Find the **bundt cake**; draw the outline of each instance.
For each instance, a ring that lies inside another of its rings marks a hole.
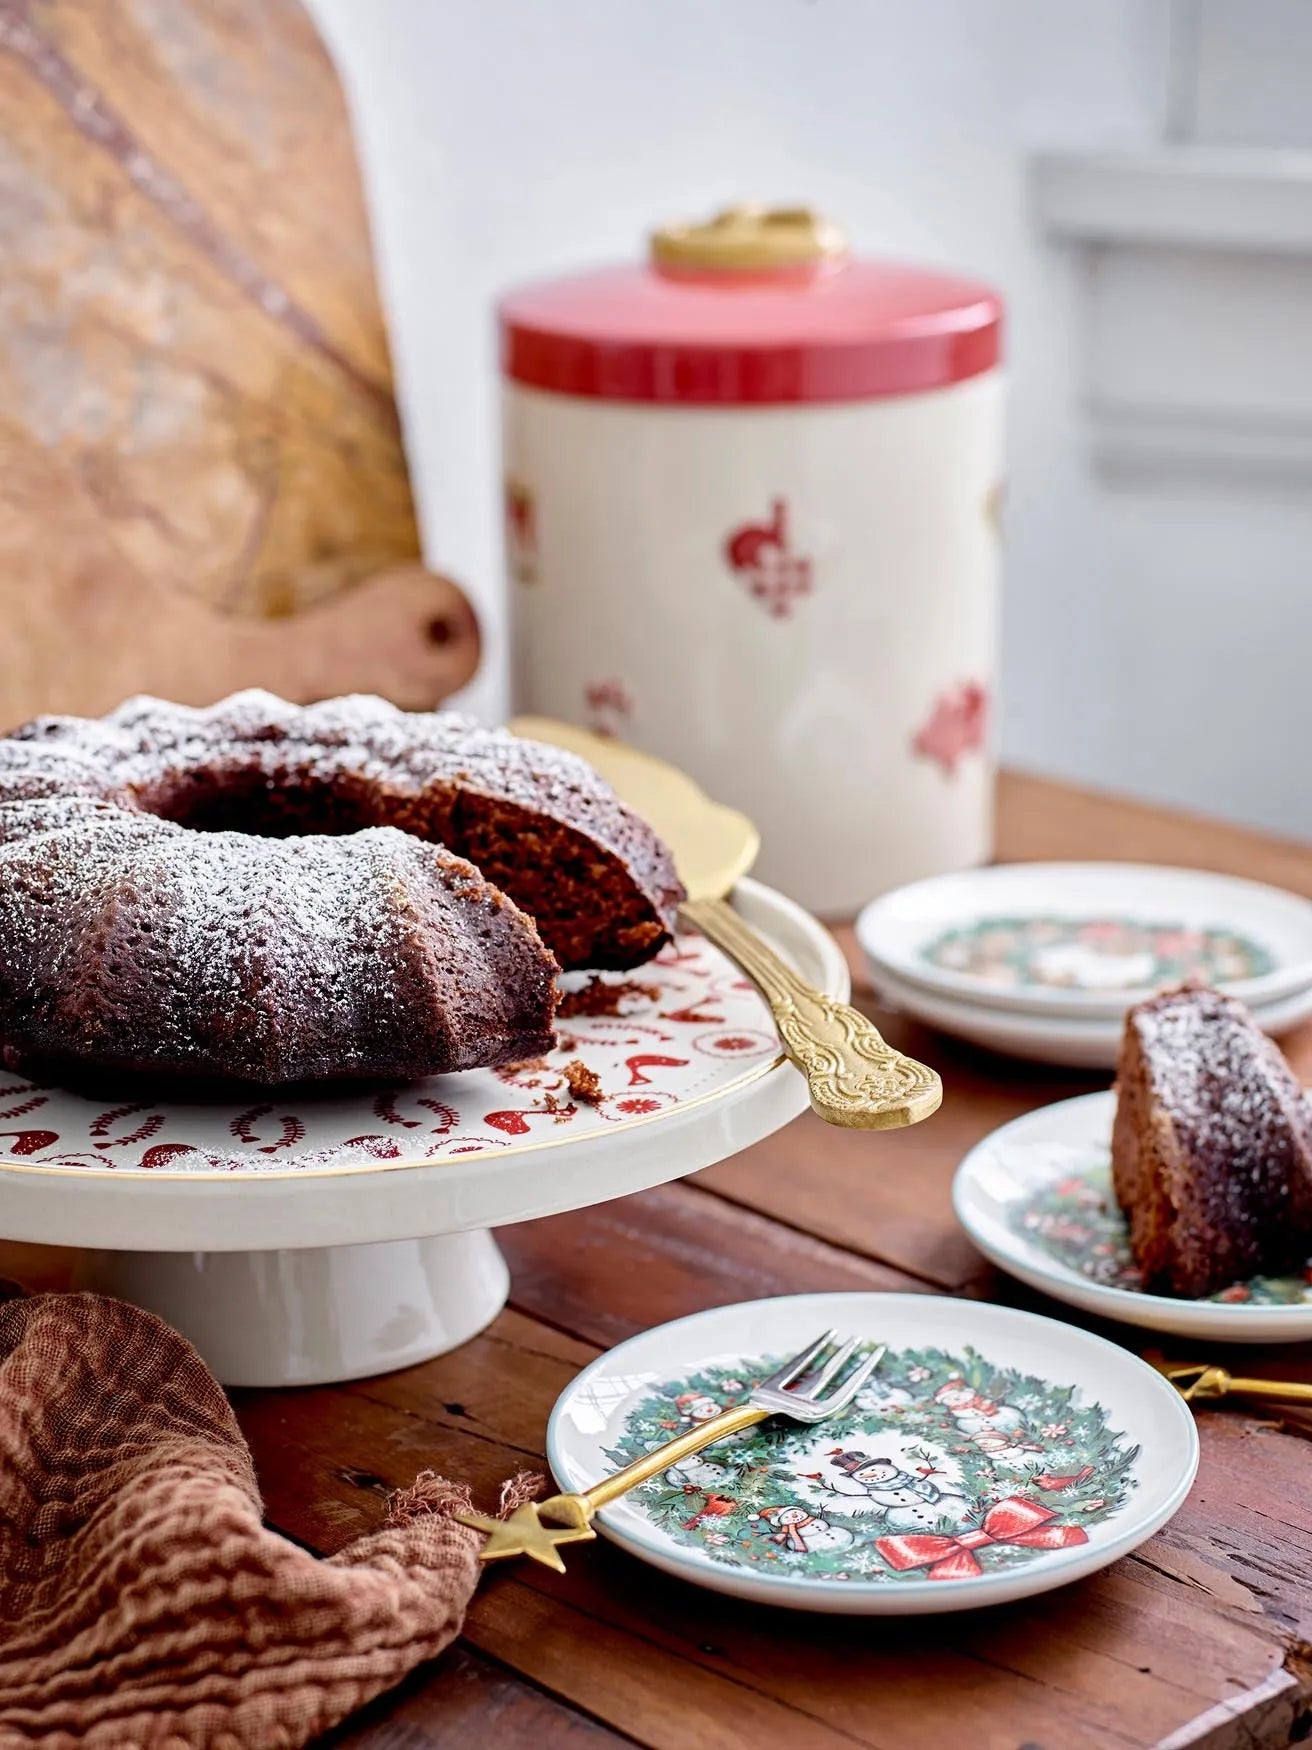
[[[1114,1191],[1128,1222],[1132,1249],[1148,1289],[1191,1298],[1203,1297],[1256,1274],[1281,1274],[1301,1268],[1312,1251],[1312,1108],[1281,1055],[1240,1003],[1210,989],[1194,986],[1159,994],[1129,1010],[1120,1051],[1112,1155]]]
[[[263,692],[244,692],[202,711],[141,697],[100,720],[42,717],[0,740],[0,1044],[9,1067],[54,1076],[96,1068],[275,1083],[343,1076],[414,1076],[522,1060],[551,1048],[558,967],[627,968],[653,955],[670,934],[682,892],[667,849],[582,760],[451,714],[407,714],[376,698],[350,697],[299,709]]]

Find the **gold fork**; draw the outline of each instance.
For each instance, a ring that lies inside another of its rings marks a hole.
[[[563,1573],[564,1567],[557,1545],[596,1538],[591,1522],[597,1510],[665,1469],[720,1440],[777,1414],[804,1423],[817,1423],[845,1408],[872,1375],[885,1354],[885,1345],[876,1346],[826,1397],[822,1395],[856,1353],[860,1339],[850,1338],[835,1345],[836,1333],[829,1329],[752,1390],[746,1401],[679,1435],[580,1493],[560,1493],[543,1501],[523,1503],[503,1520],[471,1512],[455,1514],[456,1521],[486,1534],[479,1560],[486,1562],[522,1555]],[[834,1351],[821,1365],[821,1358],[831,1347]]]
[[[1212,1401],[1235,1395],[1278,1401],[1312,1403],[1312,1384],[1236,1376],[1223,1367],[1209,1364],[1153,1361],[1152,1365],[1172,1383],[1186,1401]]]

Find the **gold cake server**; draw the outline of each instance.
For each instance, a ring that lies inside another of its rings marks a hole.
[[[812,1108],[828,1123],[852,1128],[885,1129],[914,1124],[936,1112],[943,1097],[938,1073],[887,1045],[871,1021],[853,1006],[826,996],[792,969],[727,902],[735,884],[752,867],[759,848],[758,830],[745,815],[710,800],[683,772],[625,744],[552,719],[523,716],[509,724],[515,734],[563,748],[587,760],[669,845],[687,893],[681,916],[739,964],[769,1004],[786,1053],[807,1080]]]

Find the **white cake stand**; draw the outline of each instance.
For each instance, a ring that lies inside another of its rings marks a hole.
[[[0,1236],[82,1249],[79,1282],[148,1307],[190,1338],[225,1385],[278,1386],[346,1380],[406,1366],[456,1347],[481,1330],[506,1303],[510,1277],[490,1229],[615,1198],[705,1168],[774,1132],[807,1107],[803,1078],[783,1059],[765,1005],[729,962],[700,937],[682,937],[660,960],[624,981],[613,1015],[566,1020],[563,1048],[546,1061],[513,1073],[475,1072],[382,1091],[366,1089],[310,1100],[199,1107],[128,1090],[119,1104],[0,1076]],[[833,937],[799,907],[757,882],[742,881],[734,904],[806,977],[833,996],[848,996],[848,969]],[[604,1096],[598,1108],[572,1098],[564,1070],[575,1059],[597,1072]]]

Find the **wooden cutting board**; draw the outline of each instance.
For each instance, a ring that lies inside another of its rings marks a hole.
[[[336,74],[298,0],[0,0],[0,729],[43,709],[100,712],[136,690],[201,704],[241,685],[262,685],[300,700],[352,690],[378,691],[411,708],[430,706],[469,678],[478,662],[478,626],[460,590],[423,569],[350,126]]]

